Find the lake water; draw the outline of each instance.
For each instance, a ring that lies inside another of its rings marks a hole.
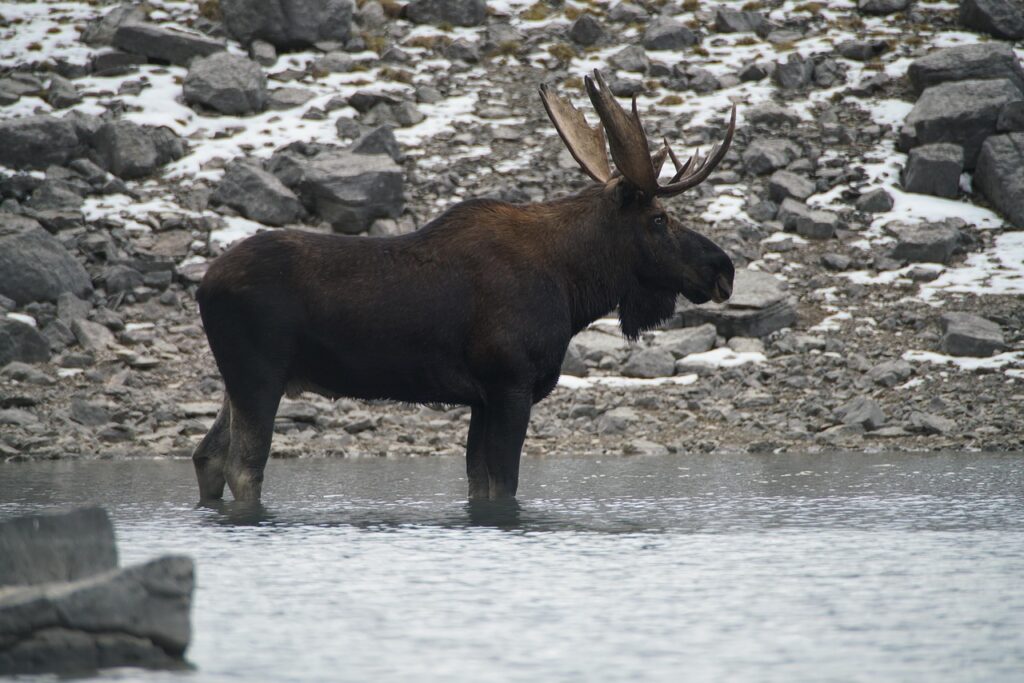
[[[110,671],[100,679],[151,681],[471,681],[475,683],[521,681],[1024,681],[1024,457],[1017,455],[837,454],[639,458],[525,459],[518,506],[469,506],[464,500],[463,460],[454,458],[271,461],[261,511],[196,509],[192,464],[182,461],[70,461],[0,465],[0,517],[56,505],[101,504],[113,516],[123,565],[168,553],[187,553],[198,563],[189,672]]]

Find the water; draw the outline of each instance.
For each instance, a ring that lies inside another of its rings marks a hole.
[[[191,463],[179,461],[57,462],[0,466],[0,517],[57,505],[94,503],[106,506],[114,518],[123,565],[168,553],[188,553],[198,562],[190,672],[110,671],[101,679],[151,681],[530,681],[1024,681],[1024,458],[1012,455],[834,455],[525,459],[518,507],[467,506],[460,458],[272,461],[262,511],[197,509]]]

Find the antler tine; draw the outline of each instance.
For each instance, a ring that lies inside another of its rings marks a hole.
[[[735,131],[736,108],[733,104],[729,125],[724,140],[713,148],[707,157],[701,161],[698,151],[686,166],[692,168],[678,170],[675,178],[668,184],[657,188],[657,196],[671,196],[682,192],[704,181],[723,159],[729,148]]]
[[[647,138],[640,121],[635,96],[633,100],[631,114],[627,114],[610,92],[600,72],[595,69],[592,79],[589,75],[585,79],[586,89],[606,131],[612,158],[617,168],[628,181],[642,191],[654,197],[658,190],[657,179],[652,162]]]
[[[651,161],[654,172],[655,178],[659,177],[667,157],[671,152],[666,141],[664,146],[657,151],[651,158]]]
[[[612,176],[607,156],[605,137],[601,124],[592,127],[587,122],[583,114],[576,109],[568,99],[557,95],[544,84],[540,84],[541,98],[547,113],[568,150],[581,167],[591,178],[600,183],[606,183]]]

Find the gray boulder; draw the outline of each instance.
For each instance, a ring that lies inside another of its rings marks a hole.
[[[574,343],[570,343],[565,354],[561,368],[561,373],[567,375],[579,377],[586,377],[588,373],[588,368],[578,345]]]
[[[645,73],[650,65],[650,61],[641,45],[630,45],[610,56],[609,61],[611,66],[628,72],[637,73]]]
[[[599,363],[605,358],[609,358],[615,361],[619,361],[629,352],[630,346],[620,335],[613,334],[596,329],[587,329],[575,336],[572,343],[578,348],[583,358],[588,361]]]
[[[59,241],[33,220],[0,213],[0,295],[10,298],[20,305],[36,301],[55,301],[62,292],[70,292],[78,296],[87,296],[91,291],[91,281],[84,268],[64,247]]]
[[[349,151],[359,154],[386,154],[394,161],[400,163],[404,160],[404,155],[391,127],[383,124],[359,136],[349,147]]]
[[[796,233],[805,238],[818,240],[829,239],[833,237],[840,224],[839,216],[831,211],[820,209],[812,209],[795,217],[794,228]]]
[[[868,61],[878,56],[890,48],[885,41],[872,41],[844,40],[835,47],[837,51],[843,58],[859,61]]]
[[[227,166],[223,178],[210,197],[210,203],[229,206],[247,218],[270,226],[279,226],[297,222],[305,213],[302,204],[296,195],[273,175],[252,162],[244,160],[235,160]]]
[[[61,76],[54,74],[51,79],[45,95],[45,99],[50,105],[56,109],[63,109],[72,106],[81,102],[83,97],[74,84],[69,80]]]
[[[797,320],[795,302],[785,291],[783,282],[770,273],[742,269],[736,271],[732,298],[723,304],[708,303],[697,307],[681,298],[678,302],[675,314],[666,326],[670,328],[693,327],[710,323],[716,328],[718,334],[724,337],[762,337],[783,328],[792,326]]]
[[[0,165],[18,169],[28,168],[35,169],[44,169],[51,165],[63,165],[76,156],[79,149],[79,140],[74,127],[70,122],[47,115],[37,115],[20,118],[16,118],[0,121]]]
[[[376,218],[397,218],[404,208],[404,190],[402,169],[389,156],[357,154],[328,147],[308,157],[288,151],[275,154],[267,168],[298,195],[309,212],[327,222],[338,232],[356,234],[366,231]]]
[[[890,224],[889,229],[895,233],[897,243],[892,252],[892,257],[898,261],[916,262],[947,263],[953,254],[960,240],[959,229],[948,221],[934,224]]]
[[[569,31],[569,36],[572,41],[580,45],[587,46],[595,45],[604,35],[604,29],[599,20],[589,13],[583,13],[572,25]]]
[[[263,40],[281,49],[294,49],[308,47],[320,41],[346,42],[351,34],[353,6],[352,0],[219,0],[225,28],[230,35],[244,44],[248,44],[257,39]]]
[[[867,373],[868,378],[877,384],[888,387],[892,387],[908,379],[914,371],[912,367],[907,361],[899,360],[885,361],[871,368]]]
[[[792,110],[771,102],[765,102],[751,107],[745,111],[747,121],[754,125],[774,128],[786,126],[796,126],[800,120],[799,115]]]
[[[885,425],[885,416],[877,402],[869,398],[863,397],[856,397],[835,410],[835,417],[844,425],[859,425],[867,431],[873,431]]]
[[[778,170],[769,178],[768,185],[769,198],[776,203],[781,203],[786,197],[793,197],[802,201],[814,194],[816,188],[814,183],[801,175],[785,170]]]
[[[50,356],[50,348],[46,339],[39,333],[35,327],[20,321],[5,317],[0,317],[0,368],[12,362],[37,363],[48,361]]]
[[[959,182],[963,167],[963,147],[949,143],[935,143],[917,147],[911,150],[903,174],[903,186],[907,191],[917,193],[949,198],[955,198],[959,193]]]
[[[697,43],[698,39],[692,30],[666,16],[661,16],[650,23],[644,32],[641,40],[643,47],[649,50],[679,50]]]
[[[0,557],[5,558],[0,573],[11,582],[0,594],[0,675],[49,673],[84,674],[108,666],[164,666],[180,662],[192,636],[189,617],[194,580],[192,560],[175,555],[125,569],[117,569],[112,526],[102,510],[89,509],[70,513],[42,515],[12,520],[0,524]]]
[[[862,12],[866,14],[885,15],[906,10],[910,3],[910,0],[858,0],[858,9]]]
[[[197,59],[192,63],[183,85],[184,98],[190,104],[198,104],[225,114],[234,115],[252,114],[263,110],[267,104],[266,77],[259,65],[246,57],[225,52],[221,52],[205,58]]]
[[[757,175],[763,175],[786,166],[799,157],[801,153],[800,148],[790,140],[783,138],[758,138],[751,142],[742,153],[742,160],[747,172]]]
[[[638,378],[652,378],[672,376],[675,372],[675,358],[669,351],[659,348],[638,348],[632,352],[621,370],[622,376]]]
[[[1002,110],[1006,105],[1024,99],[1021,92],[1013,82],[1007,79],[969,80],[943,83],[929,87],[923,93],[905,120],[904,130],[900,137],[900,148],[906,151],[915,146],[938,142],[948,142],[961,145],[964,150],[964,165],[967,170],[973,170],[984,139],[996,132],[996,125]]]
[[[986,357],[1000,351],[1005,350],[1006,346],[1002,330],[998,324],[990,320],[973,314],[961,312],[951,312],[943,315],[939,321],[942,332],[941,348],[944,353],[955,356]]]
[[[959,20],[962,25],[981,31],[1002,39],[1013,40],[1024,38],[1024,5],[1018,0],[960,0]]]
[[[487,14],[487,6],[485,0],[412,0],[404,9],[405,16],[414,23],[421,24],[450,24],[456,26],[478,26],[485,22]]]
[[[106,170],[121,178],[132,179],[144,177],[153,173],[162,161],[155,141],[150,131],[126,119],[103,124],[93,137],[92,146],[96,153],[96,161]]]
[[[146,58],[186,67],[194,57],[207,56],[226,49],[225,43],[198,32],[142,23],[126,23],[117,28],[112,41],[114,46],[126,52],[145,56]]]
[[[788,57],[786,62],[778,62],[772,74],[772,79],[781,89],[788,90],[801,88],[810,84],[814,77],[814,63],[810,60],[805,60],[797,54],[793,54]]]
[[[914,61],[908,68],[908,76],[916,93],[921,93],[924,89],[943,82],[982,79],[996,79],[1005,78],[1013,82],[1019,90],[1024,91],[1024,71],[1016,54],[1008,44],[997,42],[988,42],[957,46],[936,50],[925,56]]]
[[[973,180],[975,186],[1000,212],[1013,227],[1024,228],[1024,133],[1018,133],[991,136],[985,140],[977,164]]]
[[[715,326],[711,324],[706,324],[694,327],[666,330],[654,338],[653,344],[656,348],[668,351],[676,360],[691,354],[705,352],[714,348],[717,336],[717,332]]]
[[[804,203],[792,198],[787,198],[780,204],[775,218],[782,223],[784,230],[788,232],[796,232],[797,221],[802,218],[809,218],[812,210]]]

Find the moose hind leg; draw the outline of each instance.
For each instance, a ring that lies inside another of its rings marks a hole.
[[[281,394],[277,393],[243,401],[232,401],[229,456],[225,472],[227,483],[236,501],[259,501],[262,493],[263,474],[270,452],[275,417]]]
[[[529,395],[514,395],[505,396],[489,404],[487,408],[484,448],[488,479],[488,498],[495,499],[514,497],[517,490],[521,453],[530,417],[532,402]]]
[[[230,402],[226,395],[222,406],[211,428],[194,451],[192,457],[200,492],[201,501],[222,499],[225,483],[225,464],[228,457],[230,442],[230,425],[231,419]]]

